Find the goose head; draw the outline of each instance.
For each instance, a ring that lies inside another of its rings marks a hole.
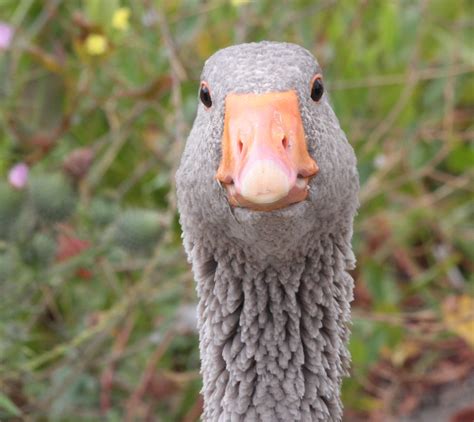
[[[330,104],[321,68],[315,58],[305,48],[289,43],[261,42],[237,45],[220,50],[206,61],[200,80],[197,115],[188,139],[177,176],[178,200],[184,220],[194,217],[195,224],[224,228],[222,234],[251,248],[271,248],[278,255],[293,247],[310,231],[329,231],[349,229],[357,206],[358,180],[355,155],[342,130]]]

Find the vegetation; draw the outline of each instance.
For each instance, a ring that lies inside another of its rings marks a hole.
[[[266,39],[292,41],[310,49],[322,64],[334,108],[358,156],[361,185],[361,208],[357,218],[353,242],[358,260],[351,351],[353,358],[352,376],[343,385],[348,420],[382,420],[411,413],[439,388],[472,375],[474,368],[472,180],[474,159],[472,109],[474,99],[473,2],[434,0],[407,1],[301,0],[275,5],[273,1],[120,0],[0,0],[0,420],[96,421],[150,420],[191,422],[198,419],[201,407],[198,344],[194,318],[195,286],[181,245],[173,178],[196,108],[199,76],[204,60],[219,48],[235,43]]]

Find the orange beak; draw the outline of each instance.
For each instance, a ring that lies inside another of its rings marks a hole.
[[[226,186],[230,203],[234,206],[239,206],[264,211],[269,211],[285,207],[293,203],[302,201],[307,197],[309,179],[319,171],[318,166],[308,153],[301,116],[299,111],[298,100],[295,90],[265,94],[229,94],[225,101],[225,118],[222,145],[222,159],[215,177]]]

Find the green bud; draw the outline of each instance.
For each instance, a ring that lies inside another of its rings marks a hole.
[[[47,234],[38,233],[33,236],[30,243],[26,244],[21,247],[21,255],[23,260],[26,264],[35,266],[37,265],[42,266],[46,266],[51,263],[54,258],[57,248],[57,244],[55,239]]]
[[[68,218],[74,211],[76,203],[76,199],[73,191],[67,180],[59,173],[53,174],[45,174],[37,175],[30,179],[30,196],[32,205],[35,211],[40,218],[48,222],[59,222]]]
[[[89,210],[90,216],[94,224],[101,226],[105,226],[111,223],[115,218],[119,210],[117,203],[112,200],[108,200],[103,198],[96,198],[91,202]]]
[[[121,215],[116,223],[114,237],[118,245],[131,252],[147,252],[151,250],[157,241],[161,231],[160,215],[153,210],[136,209],[126,211]]]

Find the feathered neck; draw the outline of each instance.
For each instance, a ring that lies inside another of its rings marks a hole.
[[[338,421],[342,419],[342,407],[339,396],[341,380],[349,367],[349,356],[346,346],[348,340],[353,281],[346,270],[353,267],[354,259],[349,243],[350,233],[343,235],[308,233],[303,242],[305,249],[285,260],[276,260],[260,264],[251,260],[243,249],[222,237],[189,239],[187,249],[193,265],[199,298],[199,325],[203,380],[204,410],[203,421]]]

